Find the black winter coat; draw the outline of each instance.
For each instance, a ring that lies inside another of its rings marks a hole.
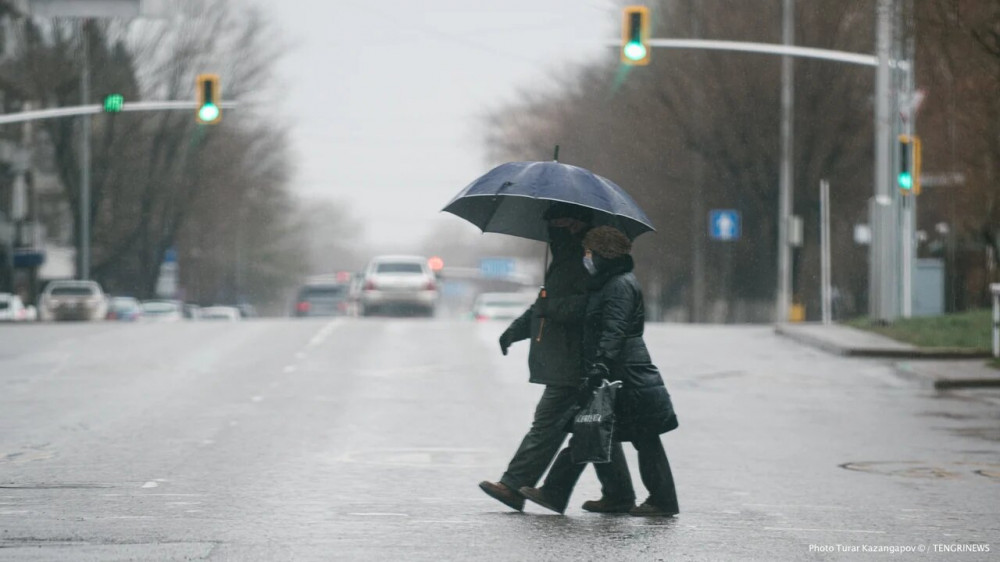
[[[631,441],[640,436],[658,435],[679,427],[669,393],[657,368],[652,362],[643,338],[644,326],[644,304],[640,286],[632,271],[634,265],[631,257],[627,255],[614,260],[594,259],[599,271],[591,280],[585,319],[583,344],[585,364],[602,363],[610,370],[610,378],[624,383],[617,395],[615,437],[617,441]]]
[[[582,341],[584,312],[587,300],[587,285],[589,276],[582,264],[583,250],[581,245],[583,234],[571,235],[562,228],[563,232],[555,232],[551,243],[552,261],[545,275],[546,296],[544,300],[540,298],[520,317],[512,322],[507,330],[513,342],[530,338],[529,361],[530,382],[556,386],[577,387],[584,372],[583,365]]]

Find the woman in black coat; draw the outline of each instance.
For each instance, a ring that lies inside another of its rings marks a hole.
[[[583,384],[593,388],[603,379],[623,382],[616,399],[614,440],[631,442],[638,452],[641,478],[650,495],[643,504],[630,510],[630,514],[640,516],[673,516],[679,512],[675,486],[667,457],[659,436],[676,428],[678,424],[671,400],[658,370],[653,364],[643,339],[644,321],[644,302],[638,282],[632,271],[634,264],[630,255],[631,243],[624,234],[610,226],[593,228],[584,239],[585,264],[591,274],[583,340],[584,364],[589,366]],[[520,488],[522,495],[543,506],[562,513],[585,464],[574,464],[568,446],[559,454],[541,488]]]

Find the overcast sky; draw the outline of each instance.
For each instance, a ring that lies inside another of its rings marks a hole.
[[[413,242],[422,240],[437,223],[460,220],[439,211],[453,195],[496,163],[486,161],[481,118],[489,111],[517,98],[518,91],[550,84],[549,76],[575,63],[615,53],[603,44],[619,35],[614,0],[259,0],[292,46],[278,68],[288,92],[284,110],[294,121],[293,137],[298,173],[294,188],[299,194],[342,200],[366,227],[366,241],[380,251],[409,251]]]

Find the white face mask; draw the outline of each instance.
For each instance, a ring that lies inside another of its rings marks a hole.
[[[598,272],[591,256],[583,256],[583,264],[588,273],[593,276]]]

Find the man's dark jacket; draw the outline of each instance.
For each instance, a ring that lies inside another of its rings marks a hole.
[[[623,382],[616,399],[614,438],[618,441],[631,441],[640,436],[658,435],[676,428],[678,424],[669,393],[657,368],[652,362],[643,338],[644,326],[644,303],[640,286],[632,271],[634,265],[631,257],[627,255],[613,260],[595,259],[599,271],[590,281],[590,291],[586,309],[583,345],[586,365],[602,363],[610,370],[610,380]]]
[[[543,304],[541,296],[522,316],[512,322],[507,330],[512,342],[530,338],[529,362],[530,382],[555,386],[578,387],[584,374],[582,356],[582,336],[587,286],[589,277],[582,263],[583,256],[582,239],[583,233],[570,236],[567,231],[551,240],[552,262],[546,273],[544,285],[546,296]]]

